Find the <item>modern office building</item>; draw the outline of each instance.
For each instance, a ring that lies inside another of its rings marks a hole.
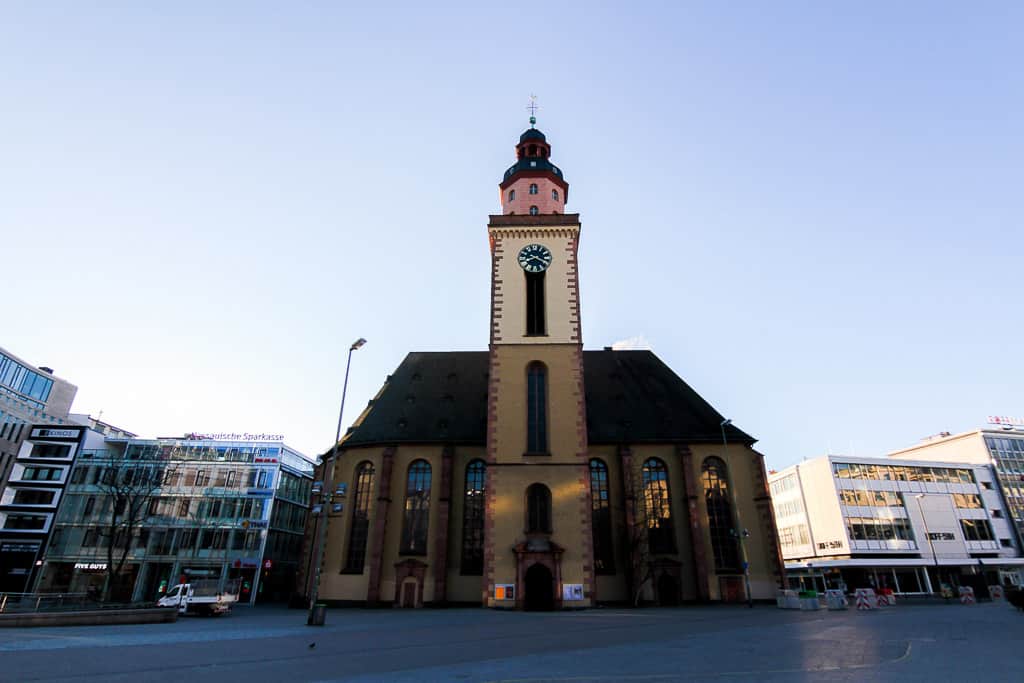
[[[75,386],[65,380],[55,377],[52,370],[46,367],[34,367],[0,347],[0,491],[3,488],[22,443],[29,433],[30,425],[50,424],[55,425],[65,424],[77,390]]]
[[[927,459],[947,462],[991,465],[995,473],[995,481],[1003,498],[1003,502],[1014,524],[1014,531],[1018,545],[1024,546],[1024,419],[999,416],[991,416],[987,419],[990,427],[957,434],[946,432],[924,439],[917,445],[891,452],[888,456],[895,459]]]
[[[903,594],[938,593],[941,584],[985,583],[1020,584],[1023,558],[990,466],[981,464],[954,465],[933,461],[896,461],[892,459],[822,456],[769,475],[769,485],[779,531],[781,549],[790,580],[797,579],[821,589],[844,586],[849,589],[861,587],[888,588]]]
[[[110,599],[141,601],[154,600],[170,586],[190,578],[217,579],[223,584],[236,577],[241,583],[241,601],[286,600],[292,595],[312,484],[313,463],[272,435],[188,435],[184,438],[137,439],[114,436],[104,439],[100,449],[83,449],[73,468],[45,557],[38,586],[41,591],[89,592],[101,590],[110,566],[117,567],[122,550],[127,547],[126,559]],[[119,517],[112,490],[112,485],[129,492]],[[126,520],[134,502],[141,511],[136,520],[123,521],[112,535],[112,519]]]

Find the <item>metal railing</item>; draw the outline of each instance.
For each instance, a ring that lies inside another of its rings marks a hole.
[[[94,594],[84,593],[28,593],[0,592],[0,614],[60,612],[65,611],[119,609],[147,606],[152,607],[155,603],[100,602]]]

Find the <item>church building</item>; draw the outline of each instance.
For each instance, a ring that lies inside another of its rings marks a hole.
[[[770,600],[784,580],[763,458],[752,446],[756,440],[733,425],[650,351],[582,350],[578,251],[582,232],[579,214],[565,212],[570,189],[561,169],[551,162],[551,145],[532,119],[515,148],[516,160],[500,181],[502,213],[489,216],[491,319],[487,352],[410,352],[341,440],[335,461],[327,453],[317,475],[332,496],[307,526],[307,568],[299,578],[300,591],[311,594],[320,525],[327,523],[318,594],[325,604],[419,606],[455,604],[521,609],[586,608],[598,603],[671,605],[692,602]]]

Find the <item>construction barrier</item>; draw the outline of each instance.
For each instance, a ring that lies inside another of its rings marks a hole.
[[[878,599],[873,589],[869,588],[860,588],[855,590],[856,610],[870,610],[878,608]]]
[[[787,590],[778,590],[776,598],[778,608],[783,609],[800,609],[800,602],[795,590],[785,589]]]
[[[808,590],[806,591],[800,591],[799,598],[800,609],[806,611],[815,611],[821,608],[818,596],[816,590]]]
[[[990,596],[993,600],[1000,600],[1004,598],[1004,591],[1002,586],[998,585],[989,585],[988,588]]]
[[[880,606],[894,606],[896,603],[895,595],[892,589],[879,589],[877,596],[878,604]]]
[[[844,610],[848,608],[848,601],[842,590],[836,589],[826,589],[826,602],[829,610]]]
[[[973,589],[974,588],[963,586],[959,588],[960,603],[966,605],[971,604],[975,604],[975,597]]]

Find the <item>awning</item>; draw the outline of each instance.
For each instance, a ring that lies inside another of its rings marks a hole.
[[[983,566],[1024,566],[1024,558],[938,558],[936,562],[929,558],[880,558],[856,558],[786,562],[785,567],[787,571],[792,571],[850,567],[911,567],[948,566],[965,567],[978,566],[979,560]]]

